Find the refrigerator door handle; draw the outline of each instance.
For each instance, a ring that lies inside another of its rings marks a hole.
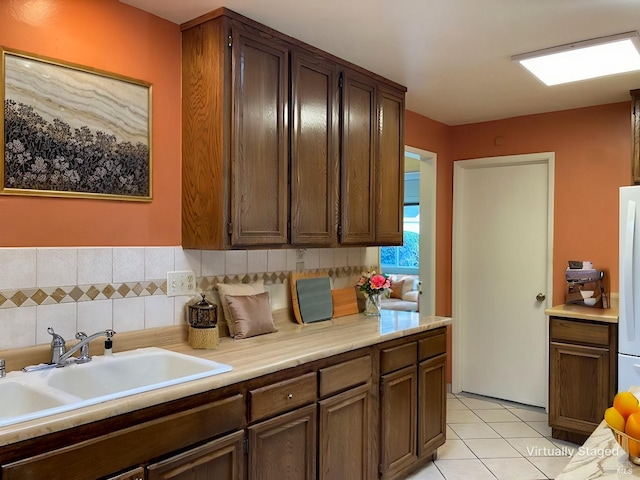
[[[623,290],[624,300],[624,311],[626,319],[627,337],[629,341],[635,340],[635,314],[633,288],[634,244],[636,209],[636,201],[628,200],[627,218],[625,228],[625,240],[623,268],[622,276],[624,280]]]

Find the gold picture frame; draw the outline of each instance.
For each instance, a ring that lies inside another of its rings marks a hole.
[[[90,198],[148,202],[152,201],[151,96],[151,83],[74,64],[0,47],[1,59],[0,65],[2,112],[0,116],[1,141],[0,149],[0,194]]]

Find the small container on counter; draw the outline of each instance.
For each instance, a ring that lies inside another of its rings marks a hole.
[[[188,306],[189,335],[188,340],[192,347],[198,349],[215,349],[219,343],[219,332],[217,326],[217,306],[206,300],[205,294],[201,294],[202,299],[198,302]]]

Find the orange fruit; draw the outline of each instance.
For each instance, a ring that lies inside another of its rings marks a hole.
[[[633,413],[638,410],[638,400],[632,393],[627,391],[623,391],[616,394],[613,403],[613,407],[626,419]]]
[[[626,452],[635,457],[640,457],[640,436],[640,412],[636,412],[631,414],[627,420],[624,432],[632,438],[635,438],[636,440],[629,439],[629,450],[630,451]]]
[[[622,415],[615,407],[610,407],[605,410],[604,418],[606,422],[610,427],[615,429],[621,432],[625,432],[625,419]]]

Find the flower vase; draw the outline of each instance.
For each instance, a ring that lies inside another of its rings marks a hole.
[[[364,314],[368,316],[381,316],[381,295],[377,294],[373,294],[371,295],[366,295],[365,307]]]

